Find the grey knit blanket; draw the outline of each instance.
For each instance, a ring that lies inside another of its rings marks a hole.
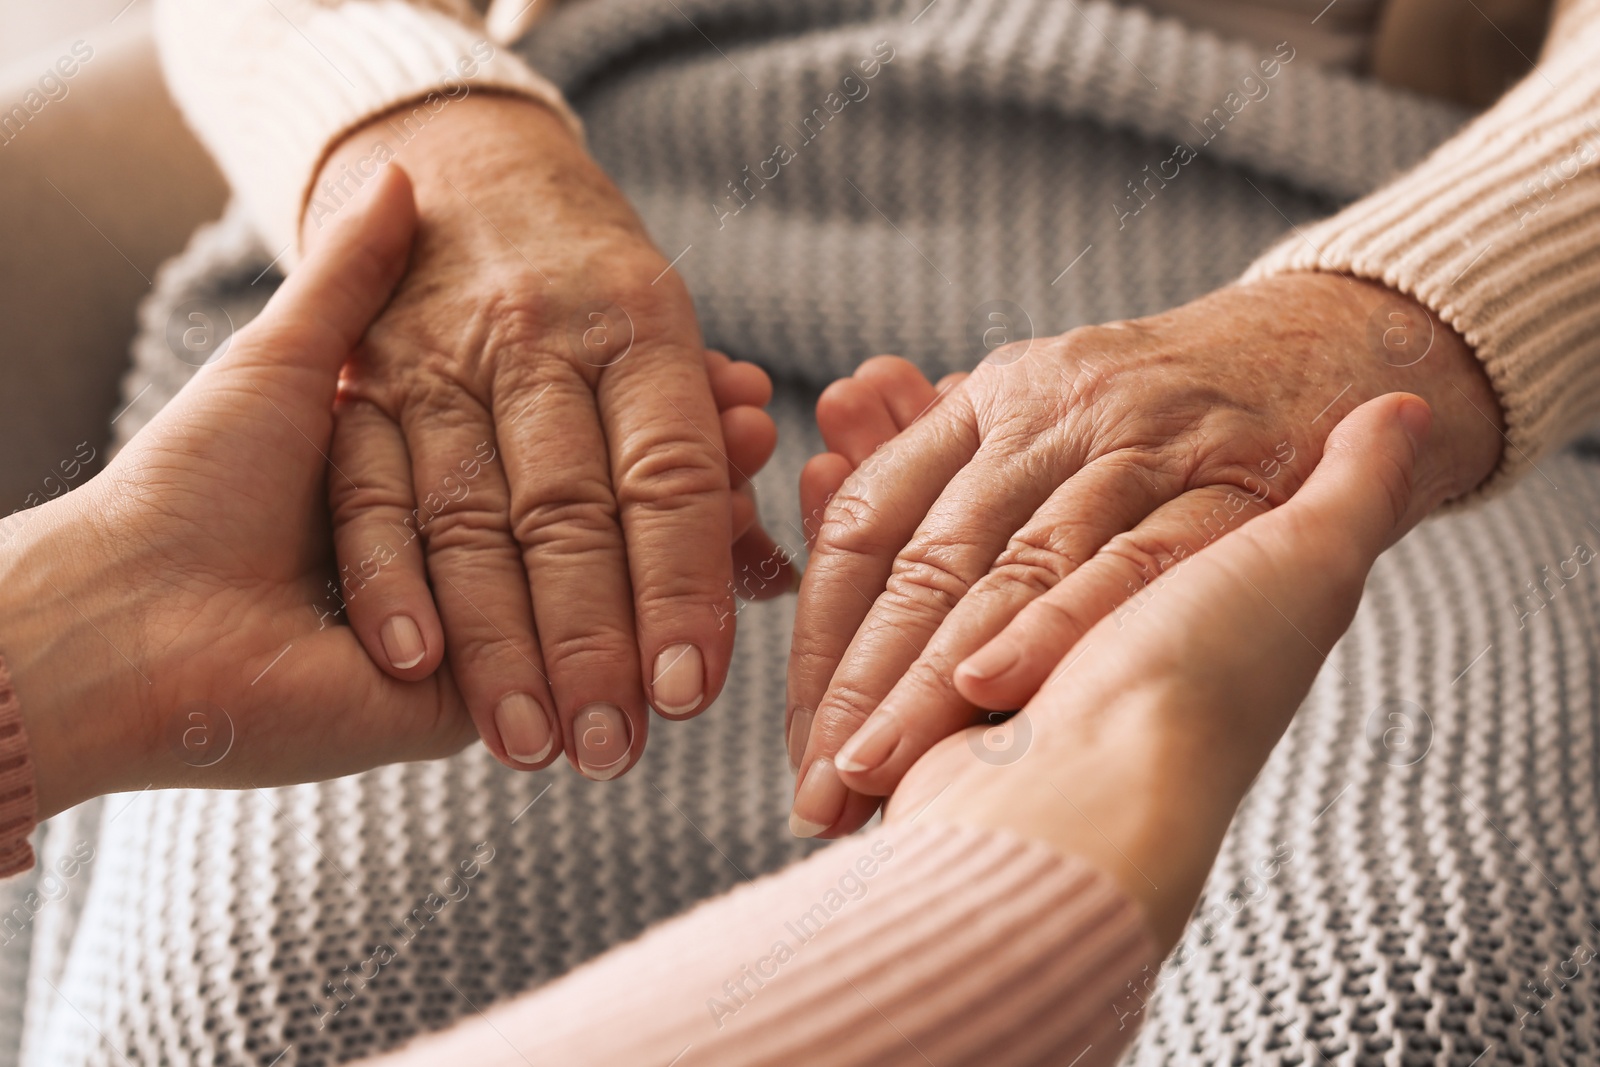
[[[1461,113],[1118,6],[1061,0],[590,0],[561,9],[527,45],[530,58],[565,87],[587,123],[593,150],[630,195],[694,292],[709,342],[768,366],[779,378],[780,451],[758,482],[776,536],[799,549],[793,490],[799,465],[818,445],[808,414],[817,387],[879,351],[902,352],[934,373],[972,365],[996,309],[1015,335],[1158,311],[1226,282],[1288,228],[1370,190],[1423,155],[1463,121]],[[1506,499],[1424,525],[1378,564],[1360,614],[1241,810],[1189,932],[1148,1001],[1133,1063],[1407,1064],[1576,1063],[1600,1059],[1595,879],[1600,629],[1596,624],[1600,463],[1582,447],[1549,459]],[[19,1061],[32,1067],[169,1063],[319,1065],[355,1059],[534,987],[701,899],[804,854],[783,827],[790,786],[782,742],[783,677],[793,600],[745,608],[726,692],[699,720],[654,731],[643,763],[620,782],[590,784],[561,767],[532,777],[506,771],[475,747],[447,761],[392,767],[321,785],[227,794],[187,791],[112,797],[58,817],[41,834],[42,867],[93,851],[70,877],[33,878],[26,918],[0,949],[0,1034],[22,1034]],[[192,373],[165,338],[184,302],[209,301],[243,325],[277,281],[246,223],[232,213],[164,269],[145,308],[118,434],[134,433]],[[491,848],[479,878],[446,894],[445,875]],[[369,980],[349,978],[382,942],[396,957]],[[8,912],[31,888],[5,886]]]

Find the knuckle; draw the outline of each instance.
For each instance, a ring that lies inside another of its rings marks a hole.
[[[877,505],[849,482],[829,501],[817,529],[816,551],[823,554],[832,553],[848,556],[875,557],[896,547],[890,544],[883,532],[885,517]]]
[[[841,745],[862,725],[878,706],[879,701],[877,697],[864,691],[847,681],[836,681],[829,691],[822,706],[818,710],[813,727],[814,731],[820,730],[823,736],[835,747]]]
[[[543,651],[547,661],[554,668],[558,663],[564,672],[594,671],[597,677],[616,677],[619,664],[633,664],[636,654],[631,636],[607,627],[595,627],[558,635],[545,640]]]
[[[1015,534],[993,569],[991,578],[996,585],[1009,590],[1036,595],[1045,593],[1076,570],[1084,561],[1071,551],[1068,545],[1071,530],[1065,523],[1051,528],[1027,528]]]
[[[1130,571],[1137,575],[1136,584],[1142,586],[1154,581],[1164,571],[1163,550],[1147,542],[1142,534],[1137,531],[1128,531],[1115,536],[1102,547],[1098,555],[1110,565],[1125,572]],[[1170,553],[1165,561],[1170,564]]]
[[[412,509],[410,487],[384,482],[374,477],[357,475],[363,482],[357,483],[336,477],[329,480],[329,499],[332,524],[335,529],[356,525],[365,521],[391,522],[396,516],[409,514]]]
[[[507,520],[503,511],[491,507],[465,506],[458,505],[444,509],[430,516],[421,528],[431,553],[443,554],[445,559],[458,550],[480,551],[489,546],[507,544]]]
[[[601,478],[586,478],[564,484],[560,495],[526,497],[515,502],[510,531],[517,542],[527,548],[545,549],[558,553],[584,554],[615,544],[618,534],[618,511],[609,487]]]
[[[953,567],[941,559],[936,551],[921,550],[913,554],[903,554],[897,558],[885,587],[885,595],[891,604],[897,603],[903,607],[935,613],[942,616],[950,611],[971,588],[971,584]]]
[[[707,497],[725,492],[728,488],[726,463],[708,449],[685,440],[671,440],[641,448],[636,456],[625,460],[617,481],[616,491],[619,505],[624,508],[639,507],[651,510],[671,512],[703,503]]]

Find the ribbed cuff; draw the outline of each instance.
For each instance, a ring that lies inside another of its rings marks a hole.
[[[185,113],[212,151],[274,253],[297,250],[300,218],[321,161],[343,137],[373,119],[393,112],[396,149],[441,111],[477,90],[513,94],[551,107],[579,137],[582,126],[556,87],[483,32],[437,10],[398,0],[348,0],[330,5],[282,0],[252,17],[226,12],[208,13],[192,2],[169,2],[159,9],[158,31],[169,81]],[[229,34],[250,35],[249,41],[227,39]]]
[[[20,705],[4,660],[0,656],[0,877],[8,877],[29,869],[34,865],[35,856],[28,838],[38,823],[34,771]]]
[[[1501,464],[1473,497],[1488,495],[1506,486],[1600,414],[1600,103],[1600,3],[1587,2],[1567,11],[1553,32],[1561,36],[1535,71],[1491,109],[1408,174],[1330,219],[1298,230],[1245,271],[1245,282],[1290,271],[1337,271],[1382,283],[1419,301],[1459,332],[1481,360],[1502,405],[1508,436]]]
[[[487,1020],[420,1041],[383,1064],[400,1067],[448,1061],[510,1067],[533,1060],[556,1063],[690,1063],[702,1067],[828,1063],[832,1067],[1019,1067],[1042,1064],[1110,1066],[1136,1031],[1159,962],[1140,908],[1112,878],[1086,863],[1006,833],[926,823],[848,838],[773,876],[745,885],[606,954],[546,989],[491,1011]]]

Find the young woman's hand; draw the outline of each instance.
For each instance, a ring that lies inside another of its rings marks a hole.
[[[406,268],[415,220],[410,183],[392,166],[342,216],[254,323],[242,330],[98,476],[70,494],[0,524],[0,644],[18,694],[35,767],[40,818],[97,794],[152,786],[257,786],[330,778],[389,762],[439,757],[460,748],[473,737],[473,726],[448,670],[418,682],[399,682],[373,665],[353,630],[328,617],[333,566],[326,498],[327,458],[338,374]]]
[[[1235,809],[1310,688],[1326,655],[1351,622],[1373,560],[1424,516],[1432,502],[1417,494],[1415,479],[1427,462],[1430,412],[1418,398],[1396,393],[1368,402],[1340,422],[1308,482],[1286,503],[1198,552],[1139,593],[1123,617],[1102,619],[1058,667],[1059,671],[1013,720],[1001,726],[973,727],[938,743],[911,767],[888,804],[884,821],[946,821],[1006,830],[1045,841],[1065,854],[1083,856],[1113,875],[1143,906],[1162,953],[1173,945],[1187,922]]]

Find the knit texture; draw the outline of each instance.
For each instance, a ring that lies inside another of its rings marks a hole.
[[[28,839],[37,823],[37,807],[33,768],[20,705],[4,660],[0,656],[0,878],[7,877],[33,866],[34,854]]]
[[[776,372],[780,449],[757,481],[768,526],[798,555],[802,546],[793,490],[802,460],[820,447],[809,412],[817,386],[880,351],[901,351],[935,374],[975,363],[993,309],[1034,334],[1164,309],[1229,281],[1282,234],[1381,186],[1455,133],[1465,113],[1292,61],[1205,145],[1194,132],[1264,53],[1106,4],[1024,0],[923,3],[587,0],[541,23],[527,51],[583,114],[593,149],[622,184],[692,288],[709,342]],[[1592,978],[1600,651],[1592,517],[1600,513],[1600,452],[1577,450],[1546,458],[1500,501],[1425,524],[1376,566],[1362,611],[1239,813],[1186,942],[1161,978],[1141,978],[1135,1063],[1294,1064],[1581,1062],[1596,1059],[1600,986]],[[231,794],[184,791],[109,798],[50,821],[41,840],[44,862],[89,838],[99,850],[88,876],[34,918],[23,1062],[33,1067],[179,1062],[324,1065],[386,1048],[551,979],[697,901],[807,854],[784,830],[790,787],[781,726],[791,600],[746,606],[725,695],[699,719],[654,731],[640,767],[613,783],[589,783],[564,769],[518,776],[474,748],[446,761],[393,767],[322,785]],[[118,433],[133,433],[193,371],[166,344],[167,323],[185,300],[210,300],[243,326],[276,279],[238,211],[163,271],[147,304]],[[361,962],[483,840],[497,850],[462,902],[450,904],[333,1017],[327,986]],[[825,99],[881,40],[895,50],[863,97],[830,114]],[[1126,187],[1171,154],[1175,137],[1190,137],[1198,156],[1141,207]],[[740,206],[726,186],[771,157],[780,138],[796,155]]]
[[[490,39],[465,2],[410,3],[405,0],[352,0],[335,4],[311,0],[251,0],[223,5],[206,0],[162,0],[157,5],[157,31],[168,81],[190,124],[208,145],[227,140],[234,149],[217,159],[232,188],[249,206],[269,245],[290,264],[297,258],[299,223],[308,199],[319,191],[331,211],[355,192],[354,180],[316,190],[311,183],[327,151],[346,132],[388,114],[392,149],[417,135],[444,107],[477,91],[511,93],[542,102],[560,114],[578,133],[582,129],[558,90]],[[218,90],[228,83],[272,84],[271,93],[249,94]],[[373,167],[386,159],[361,160]],[[243,19],[241,7],[255,8]]]
[[[924,823],[850,838],[783,872],[738,889],[600,959],[530,999],[515,1001],[472,1025],[469,1034],[417,1045],[381,1067],[419,1067],[462,1055],[480,1067],[510,1067],[523,1062],[625,1064],[681,1063],[717,1067],[825,1063],[839,1067],[920,1067],[928,1062],[1006,1067],[1036,1064],[1110,1065],[1134,1029],[1123,1023],[1131,983],[1156,962],[1138,907],[1110,878],[1083,863],[1006,834]]]
[[[1503,405],[1508,439],[1501,465],[1483,491],[1492,492],[1521,477],[1544,452],[1566,441],[1592,417],[1600,400],[1600,339],[1595,310],[1600,304],[1600,69],[1600,0],[1584,0],[1566,6],[1552,30],[1552,44],[1536,70],[1486,114],[1399,180],[1326,221],[1298,230],[1248,271],[1247,280],[1295,269],[1336,271],[1372,279],[1413,296],[1459,332],[1482,360]]]

